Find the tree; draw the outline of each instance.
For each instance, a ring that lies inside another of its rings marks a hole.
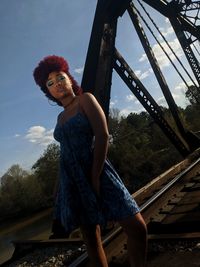
[[[7,195],[7,197],[9,200],[11,206],[14,205],[15,205],[15,209],[20,210],[21,197],[23,193],[23,188],[22,184],[24,179],[28,176],[28,172],[24,170],[17,164],[14,165],[13,164],[1,178],[1,192],[3,195]]]
[[[19,166],[21,165],[15,164],[11,166],[7,171],[1,178],[1,185],[5,187],[7,186],[9,187],[13,182],[22,180],[22,179],[28,175],[28,172],[24,170]]]
[[[138,189],[159,174],[181,159],[182,158],[158,126],[149,115],[146,111],[139,114],[131,113],[125,118],[122,117],[111,127],[116,126],[111,131],[115,133],[112,144],[110,146],[108,156],[124,182],[131,193]]]
[[[55,184],[55,183],[58,178],[58,174],[59,168],[58,169],[59,163],[59,157],[60,153],[59,146],[53,143],[49,145],[48,146],[46,150],[45,150],[43,154],[32,167],[34,171],[38,181],[41,185],[44,195],[47,199],[52,197],[53,191]]]
[[[130,113],[127,117],[127,119],[126,119],[128,123],[132,125],[136,130],[144,129],[144,128],[148,127],[149,123],[150,123],[151,119],[148,113],[146,112],[141,112],[140,114],[134,113]]]
[[[185,94],[187,99],[189,100],[192,105],[198,104],[199,106],[200,102],[200,88],[193,85],[190,85]]]
[[[30,214],[32,211],[42,207],[44,204],[43,198],[41,192],[41,188],[34,175],[24,170],[17,164],[11,166],[6,173],[2,176],[1,180],[0,195],[0,208],[1,220],[6,218],[28,214]]]

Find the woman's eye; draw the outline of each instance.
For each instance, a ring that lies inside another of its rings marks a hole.
[[[49,87],[53,85],[53,81],[48,81],[47,83],[47,87]]]
[[[58,81],[61,81],[65,79],[65,77],[63,76],[59,76],[58,79]]]

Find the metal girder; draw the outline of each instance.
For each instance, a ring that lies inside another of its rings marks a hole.
[[[102,34],[104,26],[104,22],[105,20],[103,11],[105,10],[104,3],[106,1],[98,1],[95,14],[89,45],[83,74],[82,81],[81,85],[84,91],[88,91],[91,92],[94,90],[96,78],[96,74],[98,66],[98,62],[100,49],[102,37]]]
[[[200,8],[200,1],[197,1],[195,2],[191,0],[173,0],[168,3],[172,6],[173,5],[177,7],[178,8],[176,8],[178,12],[185,11],[189,11],[196,10]]]
[[[115,41],[117,22],[117,18],[123,14],[129,4],[130,4],[131,0],[98,0],[97,6],[94,19],[88,50],[86,58],[85,66],[81,85],[84,91],[93,92],[96,97],[104,110],[106,116],[108,116],[109,108],[110,93],[112,74],[112,67],[113,53],[115,45]]]
[[[192,151],[194,147],[194,141],[191,136],[189,136],[186,132],[184,128],[180,117],[179,114],[178,108],[171,93],[169,88],[160,68],[156,58],[148,40],[148,39],[142,26],[140,23],[138,16],[133,3],[131,3],[128,9],[128,12],[135,28],[141,42],[148,58],[155,75],[167,102],[170,110],[173,116],[175,122],[180,134]],[[196,139],[195,137],[195,141],[196,143]]]
[[[168,3],[166,1],[162,0],[156,0],[158,1],[150,0],[142,0],[145,2],[156,9],[157,10],[164,15],[168,17],[180,43],[187,59],[190,65],[196,79],[200,87],[200,65],[193,52],[191,46],[190,48],[190,43],[189,39],[186,38],[185,31],[189,32],[199,40],[200,40],[200,30],[199,26],[197,26],[189,20],[188,21],[187,16],[182,14],[181,11],[184,11],[192,5],[192,7],[194,7],[192,1],[172,1]],[[196,5],[200,3],[199,1],[195,3]],[[185,6],[184,10],[180,9],[182,8]]]
[[[178,109],[176,104],[165,79],[160,68],[156,58],[152,49],[151,48],[150,44],[143,28],[140,22],[133,3],[132,3],[128,9],[128,12],[135,28],[141,42],[148,58],[155,75],[163,93],[174,118],[175,121],[180,133],[183,137],[184,139],[186,138],[185,131],[182,124],[181,120],[179,116]]]
[[[105,23],[104,27],[101,46],[100,51],[98,63],[98,68],[97,68],[95,84],[94,89],[94,94],[98,100],[104,111],[106,115],[106,117],[108,117],[109,109],[110,95],[111,87],[112,75],[112,71],[114,52],[115,43],[116,31],[117,24],[116,20],[111,23]]]
[[[155,9],[163,15],[169,18],[169,19],[172,17],[178,17],[179,20],[182,26],[182,30],[184,31],[188,31],[190,33],[199,40],[200,40],[200,31],[199,27],[197,27],[188,19],[180,13],[177,13],[176,11],[170,4],[163,0],[141,0],[144,2]]]
[[[200,1],[193,3],[189,6],[186,6],[185,8],[188,12],[189,11],[200,9]],[[183,8],[184,9],[184,5]]]
[[[175,17],[173,17],[169,18],[169,19],[173,28],[180,43],[188,61],[190,65],[196,79],[200,87],[200,67],[199,62],[196,58],[190,46],[190,44],[184,33],[182,29],[182,26],[179,20]]]
[[[126,61],[124,59],[116,49],[115,52],[114,68],[125,83],[140,102],[143,106],[149,113],[165,134],[167,136],[177,149],[183,156],[187,156],[190,152],[188,148],[180,139],[165,119],[162,111],[156,102],[153,98],[149,93],[145,87],[137,77]]]
[[[175,133],[163,116],[162,111],[154,100],[138,79],[125,61],[119,54],[115,52],[115,42],[117,23],[117,18],[123,14],[126,8],[130,7],[131,0],[98,0],[97,6],[90,39],[82,81],[81,85],[84,91],[92,92],[97,98],[104,111],[107,118],[108,118],[112,76],[113,66],[115,69],[131,90],[158,124],[180,153],[184,156],[188,155],[191,151],[191,147],[184,141],[188,138],[182,138]],[[132,82],[135,81],[136,85],[134,87]],[[165,83],[164,78],[161,82]],[[120,61],[120,65],[116,64]],[[125,76],[128,72],[128,77]]]
[[[141,0],[146,3],[150,6],[152,7],[163,15],[167,17],[170,15],[170,9],[167,3],[165,2],[167,1],[161,0]]]

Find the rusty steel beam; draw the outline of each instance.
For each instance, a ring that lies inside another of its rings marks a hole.
[[[169,18],[174,17],[174,16],[178,18],[182,26],[182,30],[184,31],[188,31],[190,33],[199,40],[200,40],[200,31],[199,27],[197,27],[188,19],[180,13],[176,13],[174,7],[170,3],[166,3],[166,1],[162,0],[141,0],[147,4],[152,7],[163,15]]]
[[[145,87],[142,83],[137,77],[133,71],[125,60],[116,49],[115,51],[115,55],[114,68],[119,75],[143,106],[148,112],[159,126],[164,133],[169,139],[171,142],[176,148],[183,156],[183,157],[187,156],[190,152],[189,148],[188,147],[180,138],[171,127],[164,117],[161,109]]]
[[[128,9],[128,12],[132,22],[135,28],[139,38],[142,44],[150,63],[162,91],[168,104],[180,133],[183,137],[183,138],[187,137],[185,135],[185,131],[184,129],[179,115],[177,106],[172,95],[165,79],[160,68],[157,60],[152,49],[151,48],[150,44],[144,30],[140,22],[136,11],[133,2]]]
[[[115,44],[116,31],[117,25],[117,18],[123,14],[128,6],[132,0],[99,0],[97,4],[94,21],[87,54],[86,59],[84,71],[81,85],[84,91],[88,91],[93,93],[97,98],[99,102],[104,110],[106,116],[108,116],[109,108],[110,95],[112,75],[112,65],[113,55]]]

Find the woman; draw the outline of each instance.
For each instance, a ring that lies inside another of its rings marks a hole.
[[[94,96],[89,93],[82,93],[82,89],[78,85],[69,72],[68,64],[64,58],[56,56],[48,56],[41,61],[34,71],[34,77],[36,82],[48,98],[54,101],[65,109],[58,115],[57,124],[54,131],[54,137],[60,144],[60,163],[59,184],[56,198],[55,209],[55,219],[60,220],[68,233],[80,226],[87,249],[92,267],[98,266],[107,267],[108,265],[102,245],[101,240],[100,225],[104,225],[109,221],[118,221],[128,236],[128,250],[131,266],[138,267],[145,266],[146,248],[146,225],[140,213],[137,205],[123,184],[117,173],[106,158],[108,146],[108,131],[106,119],[103,111]]]

